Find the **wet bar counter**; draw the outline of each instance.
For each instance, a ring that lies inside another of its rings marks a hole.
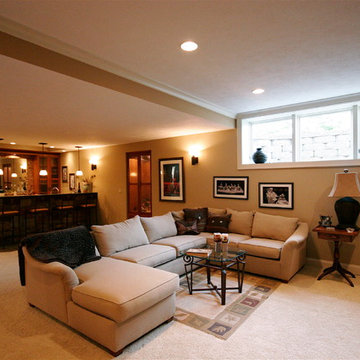
[[[97,193],[70,193],[66,194],[32,195],[0,196],[0,246],[4,246],[10,244],[18,243],[21,238],[30,234],[66,228],[79,225],[84,225],[89,228],[91,225],[97,223]]]

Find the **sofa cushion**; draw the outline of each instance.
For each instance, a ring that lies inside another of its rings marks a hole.
[[[187,222],[184,220],[180,221],[175,221],[175,222],[177,229],[177,235],[195,235],[199,234],[199,232],[197,226],[197,220]]]
[[[233,233],[229,233],[228,236],[229,241],[228,242],[228,249],[232,251],[237,251],[239,242],[250,239],[250,236],[246,235],[239,234]],[[210,234],[210,232],[208,237],[207,235],[207,244],[211,246],[214,246],[213,234]],[[205,234],[207,233],[202,233],[199,235]]]
[[[150,243],[141,224],[139,215],[135,217],[118,223],[107,225],[93,225],[91,228],[101,255],[105,256],[109,256],[117,252],[133,247]]]
[[[296,228],[298,223],[298,219],[294,218],[279,216],[265,214],[260,212],[256,212],[254,218],[252,230],[252,237],[256,237],[267,238],[285,241],[294,232]]]
[[[161,270],[137,264],[110,258],[103,258],[99,261],[82,265],[75,270],[82,283],[73,289],[72,294],[72,299],[74,303],[84,308],[120,323],[138,314],[170,296],[177,290],[179,281],[178,275]],[[86,266],[92,264],[92,266]]]
[[[285,242],[278,240],[267,239],[261,238],[252,238],[247,240],[243,240],[237,243],[238,250],[245,250],[248,255],[256,256],[271,259],[280,259],[281,251]]]
[[[187,250],[191,248],[202,247],[206,245],[206,238],[200,236],[192,235],[179,235],[181,236],[170,237],[155,241],[153,244],[155,245],[164,246],[162,245],[170,246],[176,249],[176,253],[178,257],[179,256],[183,255],[186,251]]]
[[[198,222],[198,229],[200,232],[205,231],[207,222],[208,212],[208,208],[200,208],[192,209],[187,208],[183,209],[184,213],[184,217],[185,221],[192,221],[197,220]]]
[[[231,220],[229,226],[229,232],[234,233],[244,234],[247,235],[251,235],[252,226],[253,222],[253,212],[251,211],[239,211],[231,209],[228,208],[227,210],[226,208],[227,214],[231,214]]]
[[[134,248],[129,249],[116,253],[111,256],[113,258],[132,262],[137,263],[148,266],[155,267],[165,263],[172,260],[176,259],[176,251],[173,247],[167,246],[157,246],[151,244],[145,245]]]
[[[156,240],[160,239],[164,237],[174,236],[178,233],[175,225],[175,221],[170,211],[167,213],[161,216],[145,217],[141,217],[141,222],[143,226],[149,241],[151,243]]]
[[[217,216],[209,216],[207,221],[207,225],[205,230],[208,232],[214,232],[227,233],[229,229],[229,224],[231,220],[231,214],[227,214],[229,215]]]

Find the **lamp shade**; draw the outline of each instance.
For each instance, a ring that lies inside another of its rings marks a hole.
[[[331,197],[360,197],[360,185],[358,177],[356,172],[346,172],[342,173],[336,173],[333,187],[331,191],[328,196]]]

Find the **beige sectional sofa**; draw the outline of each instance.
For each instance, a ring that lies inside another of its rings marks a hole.
[[[102,259],[83,264],[73,269],[58,262],[44,263],[34,259],[24,247],[27,298],[29,303],[39,308],[104,346],[114,354],[120,353],[125,346],[162,323],[172,318],[175,311],[175,294],[178,287],[179,276],[185,272],[182,256],[188,249],[211,244],[213,232],[203,231],[195,235],[178,235],[178,224],[186,225],[186,221],[190,221],[189,228],[193,230],[198,220],[203,224],[206,219],[208,226],[202,230],[211,229],[211,224],[215,223],[219,226],[227,219],[229,238],[229,248],[247,250],[245,271],[277,278],[287,282],[305,263],[306,242],[308,234],[308,226],[294,218],[268,215],[258,212],[211,208],[206,210],[207,218],[187,219],[186,212],[178,211],[148,218],[135,217],[115,224],[92,226],[93,235]]]

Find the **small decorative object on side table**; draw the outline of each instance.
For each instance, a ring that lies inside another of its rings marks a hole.
[[[342,230],[333,228],[318,226],[313,229],[313,231],[318,233],[318,238],[321,239],[334,241],[333,265],[323,270],[323,272],[319,275],[318,280],[322,279],[325,276],[337,270],[348,282],[353,288],[354,286],[353,282],[350,279],[348,275],[355,279],[355,275],[342,267],[340,261],[339,242],[352,242],[359,232],[354,229],[350,229]]]

